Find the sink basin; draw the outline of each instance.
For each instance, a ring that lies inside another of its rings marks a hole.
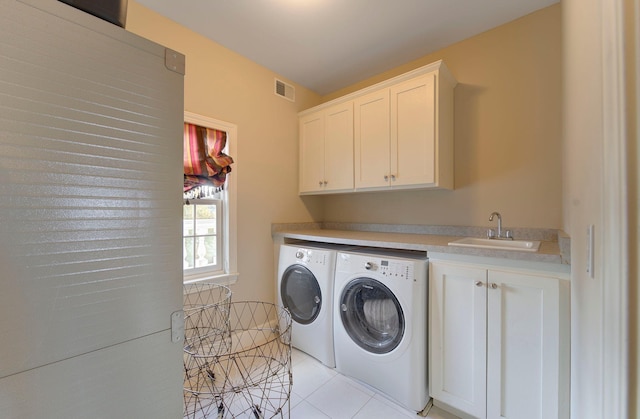
[[[503,250],[512,250],[530,252],[537,252],[540,245],[540,241],[509,240],[502,240],[467,237],[460,239],[448,243],[449,246],[469,247],[490,249]]]

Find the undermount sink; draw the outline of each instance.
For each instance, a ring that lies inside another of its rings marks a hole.
[[[512,250],[530,252],[537,252],[540,245],[540,241],[509,240],[488,239],[480,238],[467,237],[460,239],[448,243],[449,246],[469,247],[490,249],[503,250]]]

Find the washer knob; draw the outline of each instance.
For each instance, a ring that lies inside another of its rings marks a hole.
[[[366,262],[365,265],[365,269],[368,270],[376,270],[376,265],[372,262]]]
[[[303,259],[304,255],[304,252],[303,252],[299,250],[297,250],[295,255],[296,259]]]

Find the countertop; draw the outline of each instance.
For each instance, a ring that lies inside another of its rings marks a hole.
[[[426,234],[405,232],[407,226],[398,226],[398,230],[403,232],[383,231],[371,231],[374,227],[366,231],[348,229],[339,229],[323,228],[317,224],[311,224],[311,228],[304,224],[277,224],[272,227],[272,235],[276,243],[290,243],[298,241],[316,242],[368,247],[394,249],[424,251],[430,253],[496,258],[529,262],[538,262],[550,264],[568,265],[568,260],[562,255],[560,243],[556,240],[542,240],[538,252],[527,252],[512,250],[502,250],[448,246],[449,242],[464,237],[466,232],[463,228],[453,227],[449,229],[439,227],[436,231],[449,231],[457,234]],[[537,237],[532,238],[530,233],[528,239],[541,240]],[[394,229],[387,226],[386,230]],[[413,230],[426,230],[414,228]]]

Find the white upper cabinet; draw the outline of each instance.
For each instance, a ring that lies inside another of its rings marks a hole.
[[[300,193],[343,192],[419,188],[453,189],[453,93],[456,82],[441,60],[304,112],[300,113]],[[346,123],[346,118],[339,119],[339,124],[329,124],[325,113],[341,105],[348,105],[352,111],[352,128],[350,132],[342,123]],[[336,163],[331,171],[340,174],[341,185],[331,186],[327,173],[327,162]],[[344,160],[349,134],[353,148],[351,166]],[[346,171],[339,168],[352,168],[352,186],[346,184]],[[329,147],[327,142],[341,139],[336,150]],[[329,136],[328,127],[332,125],[337,132]],[[320,151],[320,142],[324,148]]]
[[[389,89],[383,89],[364,96],[355,100],[354,104],[355,112],[355,128],[354,133],[356,138],[355,145],[355,184],[356,188],[368,187],[372,188],[379,187],[388,187],[390,179],[390,140],[389,136],[390,130],[390,112]]]
[[[300,137],[300,159],[299,188],[301,194],[347,191],[353,190],[353,106],[352,102],[346,102],[299,117]]]
[[[391,112],[390,161],[391,187],[420,185],[439,186],[436,182],[441,179],[436,170],[439,162],[437,152],[436,141],[436,130],[435,91],[436,73],[431,73],[390,88]],[[449,168],[453,167],[452,163]]]
[[[431,72],[366,95],[355,100],[355,187],[360,190],[398,188],[425,188],[438,187],[451,189],[453,185],[453,160],[452,115],[453,109],[436,109],[439,102],[436,96],[437,90],[438,72]],[[439,135],[438,127],[442,127],[446,135]],[[437,116],[442,116],[442,124],[437,120]],[[449,88],[449,96],[454,92]]]

